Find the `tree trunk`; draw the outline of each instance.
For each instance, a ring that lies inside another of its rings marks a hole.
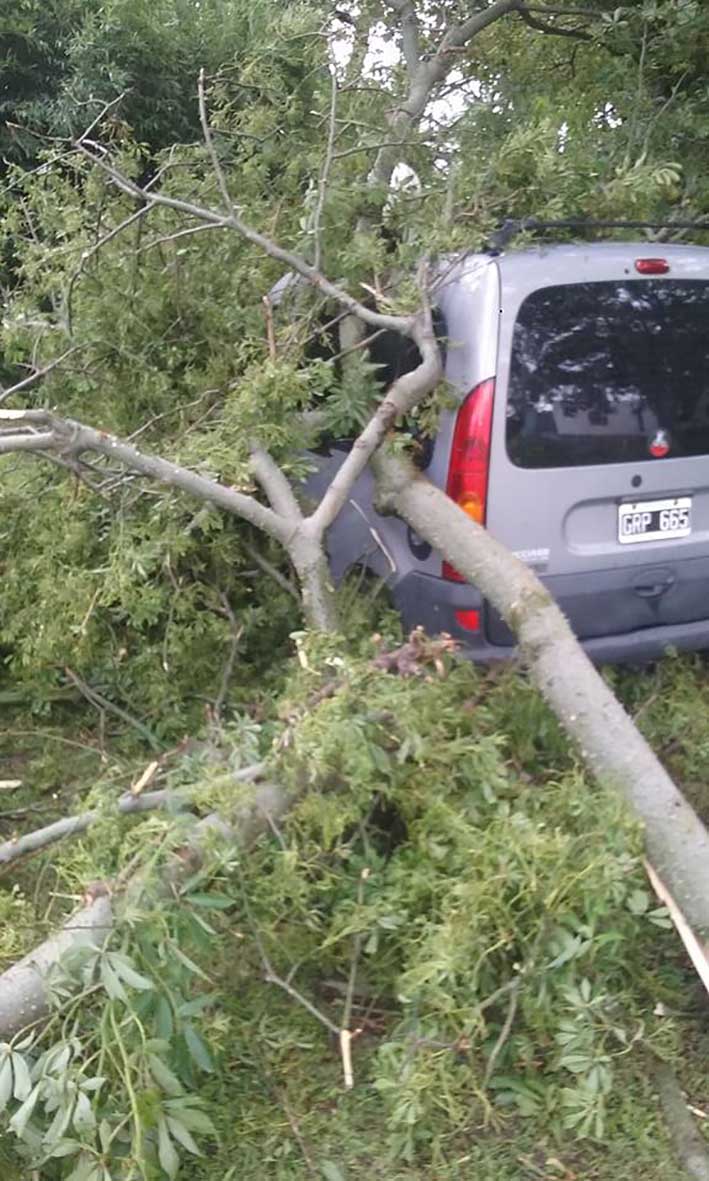
[[[518,637],[521,654],[531,676],[598,780],[620,792],[644,825],[648,856],[698,935],[709,936],[709,834],[578,643],[566,619],[536,575],[465,514],[451,499],[417,472],[406,459],[381,452],[373,461],[378,481],[378,507],[401,516],[494,605]]]

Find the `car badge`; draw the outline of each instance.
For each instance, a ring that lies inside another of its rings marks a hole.
[[[649,452],[655,458],[663,458],[667,456],[670,450],[670,444],[667,431],[663,430],[658,430],[649,445]]]

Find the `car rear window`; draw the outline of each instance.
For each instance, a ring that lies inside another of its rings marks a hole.
[[[709,282],[694,280],[638,280],[599,282],[540,288],[527,297],[520,307],[513,335],[506,429],[508,454],[514,463],[522,467],[537,468],[647,461],[709,454]]]

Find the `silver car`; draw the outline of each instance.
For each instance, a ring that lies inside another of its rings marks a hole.
[[[542,577],[590,655],[598,661],[647,660],[667,650],[709,647],[709,248],[641,243],[555,245],[494,256],[468,255],[441,263],[433,294],[445,327],[445,374],[461,401],[457,411],[446,414],[425,458],[427,476]],[[429,633],[449,632],[478,660],[500,659],[512,653],[514,638],[495,610],[399,518],[381,516],[374,510],[372,476],[366,472],[327,538],[332,571],[337,582],[354,566],[385,578],[407,629],[421,623]],[[335,444],[319,461],[309,486],[316,493],[342,460],[344,444]]]

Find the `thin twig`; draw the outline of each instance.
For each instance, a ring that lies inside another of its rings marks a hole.
[[[202,233],[208,231],[225,228],[221,223],[210,223],[181,229],[173,233],[165,235],[152,239],[144,245],[140,246],[139,251],[141,253],[145,252],[159,245],[170,243],[182,238]]]
[[[487,1089],[488,1085],[493,1073],[497,1059],[508,1039],[511,1032],[519,1001],[519,986],[511,992],[507,1014],[504,1023],[497,1040],[488,1058],[483,1080],[483,1089]]]
[[[0,406],[10,397],[30,387],[57,368],[67,357],[79,350],[80,346],[73,346],[46,365],[10,387],[0,389]]]
[[[265,948],[261,935],[252,913],[241,867],[237,861],[236,869],[239,880],[245,915],[250,928],[261,959],[265,982],[276,985],[284,991],[322,1024],[332,1033],[339,1038],[340,1028],[323,1013],[319,1010],[291,984],[290,980],[280,977],[274,970]]]
[[[150,210],[150,206],[146,205],[141,207],[126,218],[117,226],[105,234],[88,249],[82,252],[78,265],[75,269],[69,281],[64,301],[64,315],[68,333],[72,336],[72,304],[74,288],[89,261],[107,244],[135,222],[143,218]]]
[[[83,696],[96,707],[114,714],[116,716],[138,731],[154,751],[160,752],[163,748],[160,742],[149,728],[145,724],[89,686],[72,670],[67,666],[64,670],[67,676]]]
[[[255,562],[257,566],[277,583],[283,590],[300,603],[300,596],[298,591],[294,584],[277,569],[277,567],[261,555],[254,547],[244,542],[244,548],[251,560]]]
[[[244,626],[238,624],[232,608],[226,595],[220,592],[220,598],[224,612],[229,622],[231,630],[231,638],[230,649],[223,669],[219,692],[214,702],[214,712],[216,720],[220,718],[228,690],[236,659],[239,643],[243,634]]]
[[[316,270],[320,270],[322,254],[321,233],[321,220],[325,202],[328,182],[333,159],[334,147],[337,131],[336,119],[338,90],[336,70],[334,64],[330,66],[331,82],[331,93],[328,135],[325,157],[318,184],[318,196],[313,218],[314,252],[314,260],[313,264]]]
[[[359,932],[354,936],[353,948],[342,1019],[342,1029],[349,1029],[356,986],[357,972],[363,937],[363,933]],[[357,906],[361,909],[364,903],[364,891],[366,882],[370,875],[370,870],[365,866],[360,874],[357,897]]]
[[[128,90],[124,90],[117,96],[103,105],[99,113],[82,134],[78,142],[83,143],[111,109],[121,103],[128,93]]]
[[[203,68],[199,72],[198,89],[199,111],[201,125],[205,143],[213,168],[218,185],[221,194],[227,211],[232,212],[234,204],[230,195],[223,170],[220,163],[215,147],[207,113],[204,82],[205,82],[205,73]]]
[[[357,932],[354,937],[353,947],[342,1018],[342,1027],[339,1032],[339,1040],[343,1069],[345,1089],[352,1089],[354,1085],[351,1045],[354,1034],[350,1028],[353,1004],[356,987],[357,973],[363,938],[363,932]],[[365,867],[361,871],[358,885],[357,902],[358,908],[362,908],[364,901],[364,893],[365,885],[370,873],[369,868]]]
[[[286,980],[279,976],[271,966],[267,958],[264,962],[264,978],[266,983],[273,984],[280,988],[305,1009],[339,1039],[342,1031],[339,1026],[333,1022]]]
[[[276,361],[277,355],[273,316],[272,303],[268,295],[265,295],[262,300],[264,311],[269,357],[272,362]]]

